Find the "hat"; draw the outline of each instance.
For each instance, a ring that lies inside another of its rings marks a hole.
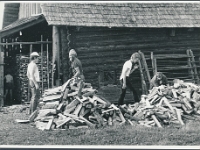
[[[69,53],[69,58],[71,56],[76,57],[77,55],[76,51],[73,49],[71,49]]]
[[[41,56],[36,52],[33,52],[29,55],[32,57],[33,56],[39,56],[37,57]]]

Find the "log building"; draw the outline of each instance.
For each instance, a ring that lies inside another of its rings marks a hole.
[[[48,87],[60,85],[69,79],[69,66],[68,53],[71,48],[75,49],[83,65],[84,74],[86,78],[86,81],[97,87],[107,84],[117,84],[123,63],[130,58],[131,54],[140,50],[145,54],[151,77],[153,76],[152,55],[157,61],[157,71],[164,72],[170,81],[177,78],[189,81],[196,82],[195,79],[199,77],[199,68],[200,24],[200,2],[186,3],[138,3],[40,3],[11,3],[5,4],[4,19],[3,28],[0,32],[1,44],[0,71],[1,69],[0,81],[1,87],[0,92],[3,96],[3,79],[6,68],[5,60],[9,61],[17,55],[28,55],[32,51],[37,51],[48,56],[48,60],[51,65],[46,73],[48,77]],[[139,71],[133,74],[134,78],[133,84],[141,94],[141,84]],[[195,62],[196,71],[198,77],[193,75],[192,69],[188,60]],[[187,49],[191,49],[195,57],[193,61],[187,54]]]

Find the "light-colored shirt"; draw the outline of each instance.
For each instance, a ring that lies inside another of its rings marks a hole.
[[[34,74],[33,74],[35,78],[36,82],[40,82],[40,80],[39,71],[37,66],[34,62],[30,62],[28,65],[27,74],[27,78],[28,76],[29,80],[33,80],[30,74],[31,70],[34,69],[35,69],[34,72]]]
[[[9,74],[8,73],[5,77],[6,81],[6,83],[12,83],[13,81],[13,77]]]
[[[132,66],[132,62],[129,60],[125,62],[123,66],[122,71],[120,78],[120,81],[123,77],[123,75],[127,69],[128,67],[129,69],[129,71],[127,71],[125,76],[128,77],[129,77]]]

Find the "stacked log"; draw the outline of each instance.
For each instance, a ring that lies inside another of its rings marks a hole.
[[[84,84],[84,88],[82,90],[82,98],[77,97],[78,89],[77,84],[74,80],[70,80],[61,86],[54,88],[45,90],[42,97],[37,110],[32,113],[29,118],[29,122],[34,122],[37,128],[43,130],[53,130],[66,129],[89,128],[97,128],[102,127],[107,125],[122,124],[126,121],[123,116],[121,110],[113,104],[104,98],[96,95],[97,90],[92,88],[91,84],[87,83]]]
[[[177,126],[175,125],[181,126],[185,125],[185,124],[188,119],[193,120],[198,120],[200,116],[200,87],[192,83],[188,83],[184,82],[181,80],[175,79],[174,81],[174,85],[172,86],[163,86],[155,87],[152,89],[148,95],[143,95],[141,99],[141,102],[133,105],[126,105],[120,106],[121,109],[124,114],[125,117],[129,122],[131,124],[136,121],[139,124],[149,127],[155,126],[160,127],[171,124]]]

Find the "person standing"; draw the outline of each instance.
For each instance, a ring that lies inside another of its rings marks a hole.
[[[13,98],[13,88],[14,86],[13,77],[10,73],[10,70],[8,70],[7,75],[6,73],[4,80],[5,78],[5,93],[4,97],[7,102],[6,104],[12,104]],[[7,95],[8,97],[9,95],[9,101],[8,99]]]
[[[71,63],[72,75],[73,75],[72,78],[75,78],[75,82],[77,83],[78,87],[78,97],[81,98],[82,98],[82,89],[84,85],[85,78],[83,74],[82,64],[80,60],[77,58],[77,54],[75,50],[73,49],[71,49],[69,53],[69,59]]]
[[[30,54],[30,57],[31,61],[28,65],[27,72],[27,76],[29,80],[29,85],[31,89],[31,93],[30,110],[30,114],[34,112],[36,109],[38,104],[39,98],[39,85],[40,79],[38,67],[36,63],[38,63],[38,59],[39,55],[37,52],[34,52]]]
[[[136,51],[136,53],[133,53],[130,59],[125,62],[123,66],[120,78],[120,82],[122,86],[121,91],[120,97],[118,101],[118,106],[123,105],[126,92],[127,86],[132,92],[134,97],[134,101],[137,102],[139,102],[140,101],[138,95],[136,91],[132,85],[131,82],[130,77],[129,77],[131,73],[133,73],[137,68],[138,70],[138,65],[137,63],[139,59],[139,55]],[[133,66],[133,70],[132,68]]]

